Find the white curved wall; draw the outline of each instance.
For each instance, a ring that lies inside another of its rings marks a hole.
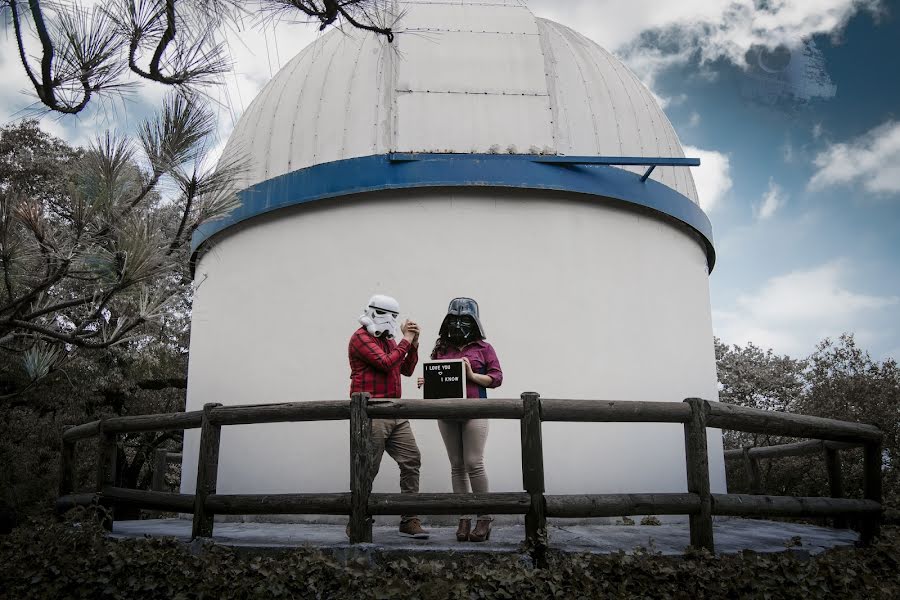
[[[387,293],[399,299],[404,316],[415,318],[423,327],[422,359],[426,358],[449,300],[464,294],[478,300],[489,341],[496,347],[506,376],[502,387],[489,393],[495,397],[517,397],[522,391],[537,391],[546,397],[678,401],[688,396],[717,399],[706,259],[702,246],[681,228],[639,212],[565,194],[486,190],[425,190],[375,194],[315,203],[259,218],[222,234],[200,261],[196,269],[187,410],[199,409],[208,401],[226,405],[348,398],[347,343],[366,300],[372,293]],[[686,490],[682,426],[658,424],[549,424],[544,425],[545,469],[548,493],[669,492]],[[334,492],[349,490],[348,424],[336,422],[225,427],[223,431],[218,486],[221,493]],[[493,491],[521,490],[518,422],[493,421],[485,458]],[[435,422],[419,421],[413,424],[423,454],[422,491],[450,491],[449,465]],[[725,490],[721,437],[711,429],[710,459],[713,490]],[[186,436],[182,491],[192,492],[196,475],[197,432]],[[398,491],[398,468],[385,456],[375,491]],[[404,379],[404,398],[422,398],[412,379]]]

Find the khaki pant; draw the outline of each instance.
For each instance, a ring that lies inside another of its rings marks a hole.
[[[448,455],[451,466],[451,478],[453,493],[469,493],[471,483],[471,492],[478,493],[486,493],[490,490],[484,463],[484,450],[488,433],[488,419],[471,419],[469,420],[439,420],[438,424]],[[490,519],[490,515],[477,515],[482,519]]]
[[[372,457],[372,481],[378,473],[383,455],[385,451],[397,464],[400,470],[400,485],[401,493],[418,493],[421,461],[421,456],[412,430],[409,421],[404,419],[371,419]],[[417,516],[415,515],[402,515],[401,523]]]

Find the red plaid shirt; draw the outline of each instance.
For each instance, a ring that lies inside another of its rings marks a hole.
[[[369,392],[373,398],[401,398],[401,384],[400,375],[411,376],[418,361],[417,348],[404,338],[398,345],[393,339],[373,336],[362,326],[351,337],[348,350],[351,373],[351,384],[350,393]]]

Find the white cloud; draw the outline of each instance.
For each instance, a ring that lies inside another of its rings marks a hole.
[[[685,157],[699,157],[701,161],[701,166],[692,168],[692,172],[697,189],[701,207],[708,212],[715,209],[721,202],[734,185],[730,173],[730,160],[728,155],[716,151],[706,150],[690,146],[684,146]]]
[[[900,122],[889,121],[846,143],[836,143],[829,146],[815,158],[814,163],[818,169],[809,182],[809,189],[815,191],[834,185],[859,185],[868,192],[886,194],[900,193]]]
[[[772,177],[770,177],[767,191],[763,196],[761,203],[756,210],[756,215],[759,220],[765,220],[772,217],[778,209],[784,205],[788,197],[781,186],[776,183]]]
[[[689,115],[688,127],[695,127],[699,125],[701,121],[701,117],[699,113],[694,111]]]
[[[782,45],[794,49],[815,34],[839,34],[852,16],[862,10],[881,12],[884,0],[818,0],[814,1],[776,0],[764,3],[757,0],[683,0],[679,2],[660,0],[632,0],[624,11],[619,0],[596,0],[586,1],[530,0],[529,5],[537,14],[563,23],[584,33],[606,48],[624,55],[626,61],[651,89],[656,74],[674,64],[684,63],[696,54],[704,64],[723,58],[743,67],[746,53],[756,46],[775,48]],[[640,40],[648,31],[652,36]]]
[[[808,270],[795,271],[769,279],[756,291],[740,295],[732,307],[713,311],[714,330],[718,336],[728,343],[745,344],[749,342],[781,352],[800,356],[810,353],[817,342],[826,337],[832,337],[848,332],[879,337],[867,329],[868,318],[875,312],[900,304],[900,298],[893,296],[876,296],[849,290],[846,284],[847,275],[850,271],[850,263],[839,259]]]
[[[791,141],[787,139],[782,147],[782,152],[783,160],[786,164],[790,164],[794,162],[795,156],[795,150]]]

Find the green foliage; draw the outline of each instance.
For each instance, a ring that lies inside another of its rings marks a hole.
[[[713,556],[705,552],[691,552],[683,557],[666,557],[646,551],[605,555],[550,555],[548,569],[535,569],[520,556],[469,555],[441,561],[407,558],[378,564],[362,558],[341,563],[331,556],[307,548],[274,556],[239,553],[223,547],[210,547],[199,553],[191,553],[189,547],[174,540],[156,539],[111,540],[87,520],[77,527],[68,524],[34,523],[0,539],[0,598],[161,598],[247,598],[474,599],[551,598],[824,598],[894,599],[900,595],[900,545],[897,530],[888,529],[884,538],[871,549],[839,548],[811,558],[789,552],[774,554],[743,553],[739,555]]]
[[[742,406],[877,424],[884,431],[884,497],[897,497],[900,493],[900,369],[894,360],[877,361],[857,346],[853,336],[845,333],[838,340],[824,339],[813,354],[802,360],[776,355],[770,350],[764,351],[751,344],[744,348],[725,345],[716,339],[716,352],[721,401]],[[765,492],[778,495],[829,496],[823,456],[809,455],[760,461]],[[850,495],[859,495],[862,481],[862,450],[840,451],[845,491]],[[787,443],[799,440],[768,435],[724,432],[726,448],[754,447]],[[730,491],[745,491],[746,478],[742,461],[726,462]]]
[[[650,515],[643,517],[640,522],[641,525],[646,526],[660,526],[661,522],[658,517]]]
[[[204,221],[228,213],[236,204],[232,182],[242,169],[242,163],[219,164],[214,172],[202,169],[206,140],[213,131],[214,116],[195,98],[175,94],[165,100],[159,116],[145,123],[139,141],[107,134],[85,150],[72,148],[41,131],[33,121],[0,128],[0,354],[7,360],[20,362],[24,383],[12,376],[3,382],[15,393],[32,385],[85,351],[107,348],[143,338],[173,310],[190,301],[190,289],[187,254],[191,234]],[[12,393],[0,394],[0,402]]]

